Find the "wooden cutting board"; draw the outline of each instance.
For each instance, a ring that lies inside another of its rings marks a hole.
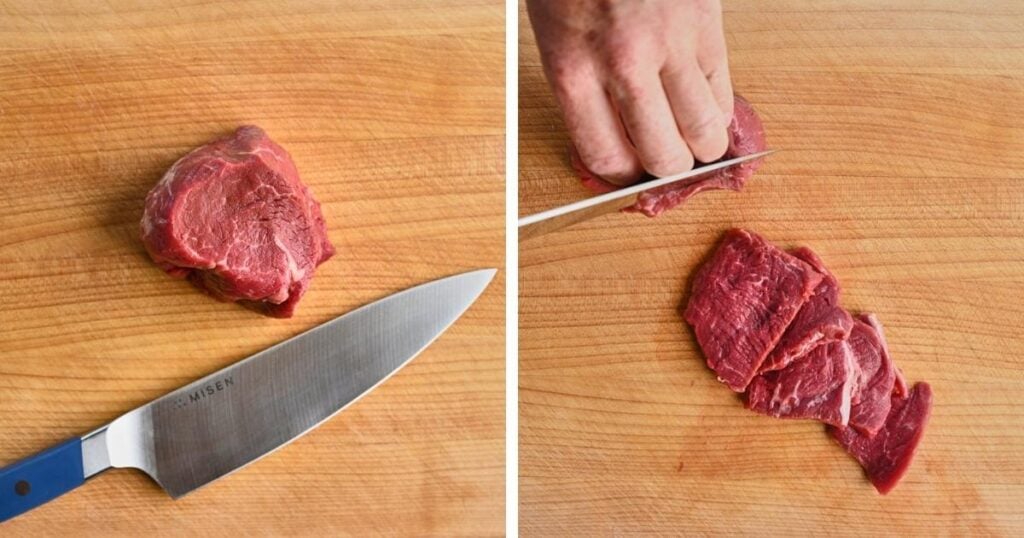
[[[6,464],[74,435],[83,434],[150,399],[368,302],[432,279],[482,267],[503,267],[504,10],[495,0],[345,2],[0,2],[0,427],[0,464]],[[232,476],[174,502],[140,471],[109,471],[52,503],[0,526],[0,534],[15,536],[103,534],[354,535],[491,535],[503,533],[504,435],[504,277],[502,272],[468,313],[412,364],[351,408],[293,444]],[[337,255],[320,268],[294,319],[269,319],[232,304],[219,303],[164,274],[149,261],[137,236],[144,195],[172,163],[190,149],[245,123],[257,123],[290,152],[323,208]]]
[[[616,213],[520,245],[520,528],[526,536],[633,534],[799,536],[1024,535],[1024,319],[1024,126],[1024,5],[1014,1],[980,2],[927,1],[893,2],[859,0],[826,3],[727,1],[725,20],[734,85],[762,114],[770,146],[779,149],[742,193],[708,193],[657,219]],[[808,245],[819,253],[844,287],[843,304],[852,310],[876,312],[885,325],[894,359],[911,381],[930,381],[936,394],[933,415],[913,466],[895,492],[878,496],[855,463],[812,422],[773,420],[744,410],[738,398],[714,379],[676,309],[689,295],[683,284],[727,228],[747,227],[784,246]],[[567,138],[542,75],[528,22],[520,22],[520,213],[525,215],[587,196],[567,166]]]

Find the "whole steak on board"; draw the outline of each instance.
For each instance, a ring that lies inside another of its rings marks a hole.
[[[195,149],[174,163],[147,195],[141,225],[142,241],[153,260],[170,275],[188,280],[217,299],[235,301],[273,317],[291,317],[298,302],[305,292],[317,266],[336,252],[328,238],[320,206],[300,179],[290,155],[257,126],[242,126],[231,135]]]

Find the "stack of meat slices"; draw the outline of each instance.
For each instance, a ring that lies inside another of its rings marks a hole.
[[[839,306],[840,284],[811,250],[803,247],[786,253],[750,231],[736,229],[728,231],[717,250],[695,276],[684,318],[693,328],[710,368],[735,392],[745,392],[747,408],[773,417],[813,419],[826,423],[831,434],[863,467],[877,490],[884,494],[892,489],[907,470],[927,422],[931,407],[931,389],[927,383],[918,383],[911,389],[891,360],[881,324],[872,313],[853,316]]]

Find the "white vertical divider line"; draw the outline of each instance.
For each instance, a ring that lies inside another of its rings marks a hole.
[[[506,331],[505,458],[505,522],[506,536],[514,538],[519,536],[518,467],[518,379],[519,363],[518,347],[518,270],[519,266],[518,213],[518,173],[519,169],[518,148],[518,42],[518,0],[506,0],[505,35],[505,100],[506,108],[505,112],[506,248]]]

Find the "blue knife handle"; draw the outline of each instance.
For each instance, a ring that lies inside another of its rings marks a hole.
[[[81,440],[77,437],[0,469],[0,523],[43,504],[83,484],[84,478]]]

